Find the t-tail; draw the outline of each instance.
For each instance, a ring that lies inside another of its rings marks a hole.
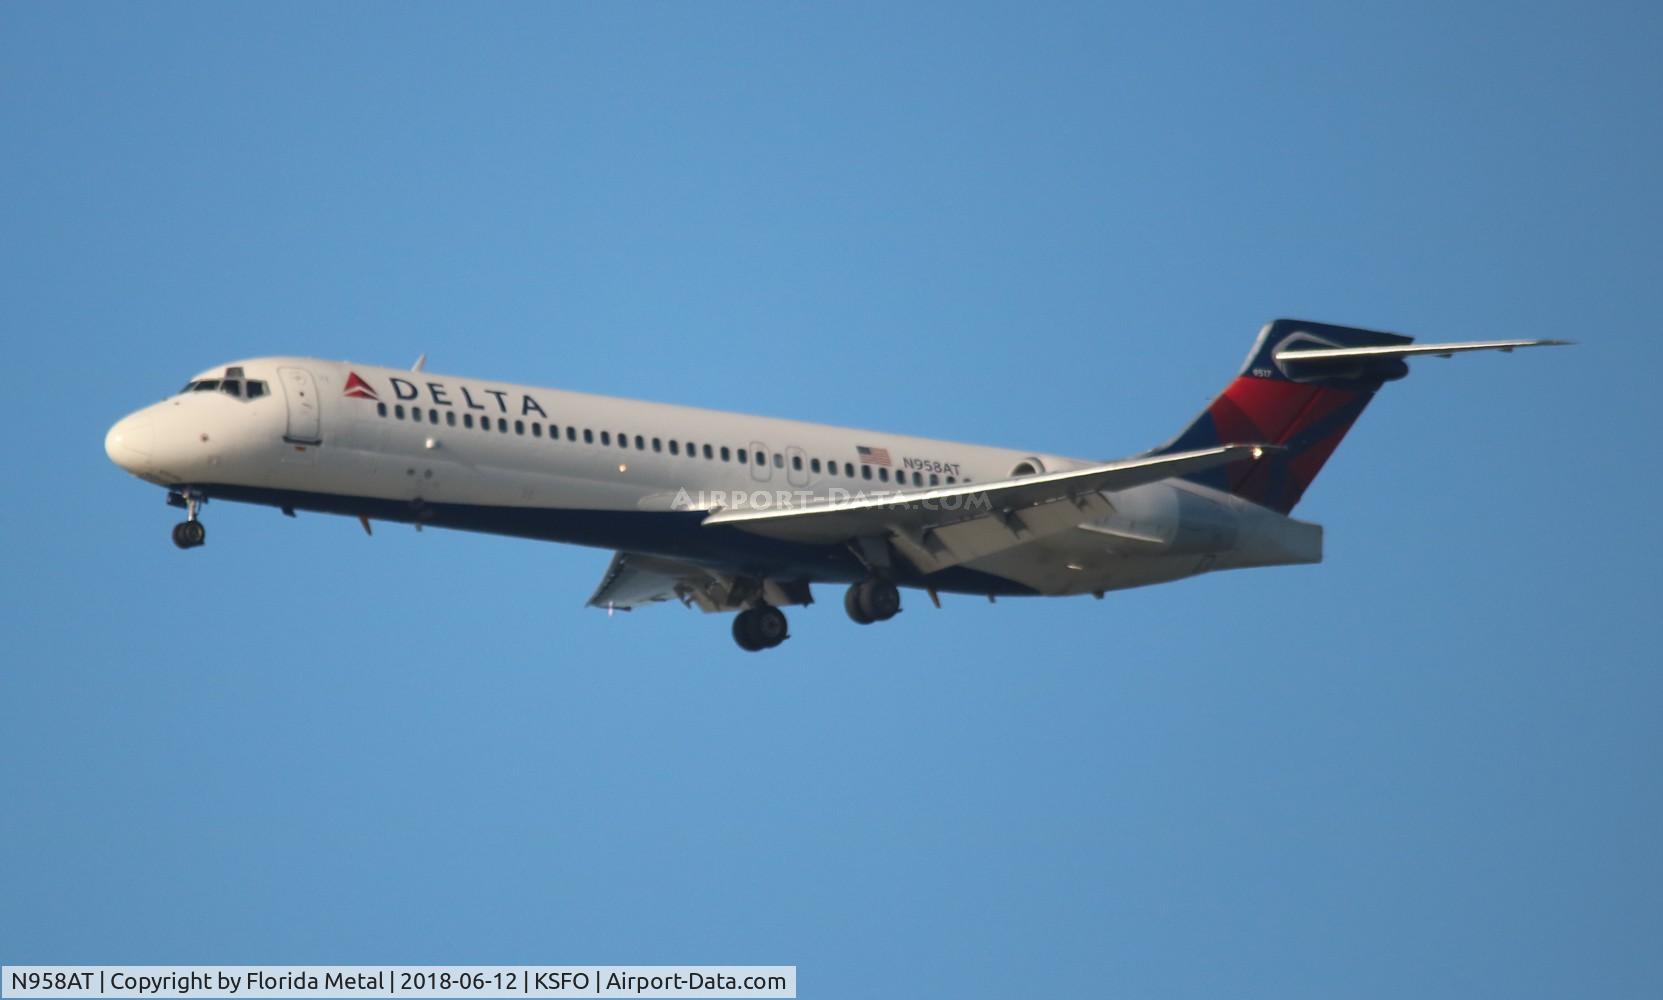
[[[1415,345],[1409,336],[1298,320],[1278,319],[1263,328],[1241,372],[1193,423],[1175,439],[1152,453],[1157,455],[1237,443],[1271,444],[1279,447],[1256,462],[1221,466],[1184,477],[1286,514],[1292,510],[1381,386],[1408,374],[1407,358],[1419,355],[1449,356],[1463,352],[1566,344],[1558,340],[1518,340]]]

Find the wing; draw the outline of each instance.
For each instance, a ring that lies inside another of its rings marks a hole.
[[[695,568],[624,552],[616,552],[601,582],[588,602],[588,606],[627,611],[644,605],[682,598],[677,589],[686,585],[686,579]]]
[[[646,605],[673,600],[709,612],[730,611],[744,607],[748,601],[759,598],[775,606],[811,603],[807,582],[755,578],[665,558],[629,552],[617,552],[587,606],[604,608],[610,611],[629,611]]]
[[[731,527],[774,538],[801,542],[830,543],[887,537],[921,572],[932,572],[991,554],[1113,512],[1104,494],[1261,456],[1269,445],[1233,444],[1213,448],[1140,458],[996,482],[838,499],[823,499],[782,510],[714,510],[702,524]]]

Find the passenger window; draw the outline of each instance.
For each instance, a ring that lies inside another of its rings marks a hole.
[[[945,480],[947,485],[953,485],[956,483],[956,479],[954,476],[948,475]]]
[[[888,468],[879,468],[878,472],[879,480],[883,482],[888,482],[889,480]]]
[[[594,435],[592,429],[585,428],[583,432],[583,439],[586,444],[594,444]]]
[[[726,462],[730,462],[730,449],[726,446],[721,446],[720,453],[721,461]],[[741,459],[743,462],[743,453],[741,453]]]
[[[848,478],[854,478],[855,474],[853,463],[845,462],[844,465],[844,475]]]
[[[672,439],[669,443],[669,447],[671,455],[679,455],[679,441]],[[655,445],[657,440],[655,439]]]
[[[609,446],[611,443],[610,432],[605,431],[603,430],[600,434],[600,443],[604,446]]]
[[[452,427],[456,427],[456,415],[454,411],[447,411],[445,417],[447,426]]]
[[[748,451],[745,449],[738,449],[736,452],[737,461],[741,464],[749,464],[749,460]]]
[[[506,419],[499,417],[497,421],[498,429],[499,433],[507,433],[508,429],[508,423]]]
[[[541,438],[542,434],[542,425],[536,421],[531,424],[532,436]]]
[[[656,437],[652,439],[652,450],[657,453],[662,451],[662,440]]]
[[[703,446],[703,457],[708,460],[713,460],[713,449],[711,445],[707,444]],[[726,457],[724,456],[723,460],[725,461]]]
[[[516,435],[524,436],[525,431],[525,426],[523,420],[516,420],[514,423],[514,427]]]
[[[577,432],[575,427],[569,425],[566,429],[566,436],[568,441],[573,442],[577,441]]]
[[[394,411],[396,419],[403,420],[405,417],[405,408],[400,404],[394,406]]]
[[[463,416],[463,426],[467,429],[472,429],[474,425],[473,415],[470,413],[465,413]]]
[[[635,435],[635,446],[637,450],[645,450],[645,441],[643,435]]]
[[[921,472],[915,471],[912,474],[912,481],[915,486],[922,486],[923,481]]]
[[[930,485],[933,487],[939,485],[940,481],[938,474],[932,473],[929,478]]]
[[[687,442],[686,447],[686,454],[690,457],[696,457],[697,451],[694,442]]]
[[[817,474],[821,472],[821,461],[817,458],[812,458],[810,464],[810,472]],[[798,461],[800,464],[800,458]]]
[[[627,449],[629,446],[628,434],[619,434],[617,438],[619,448]]]
[[[419,422],[424,418],[420,407],[412,407],[410,412],[414,421]]]
[[[377,408],[378,416],[384,418],[388,415],[388,406],[383,402],[377,402]]]
[[[872,471],[871,466],[865,465],[861,465],[861,477],[866,480],[872,480]]]
[[[428,414],[430,423],[436,425],[439,423],[439,412],[435,409],[429,409]]]

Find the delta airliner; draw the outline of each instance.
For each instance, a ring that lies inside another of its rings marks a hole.
[[[891,619],[901,608],[900,587],[976,595],[1094,595],[1218,570],[1320,562],[1322,527],[1288,515],[1379,387],[1406,374],[1408,357],[1563,344],[1545,339],[1417,345],[1399,334],[1281,319],[1264,326],[1239,376],[1172,442],[1131,459],[1107,462],[464,378],[302,357],[266,357],[225,364],[195,376],[175,396],[122,418],[106,435],[106,453],[119,467],[167,490],[168,502],[187,511],[172,537],[182,550],[205,544],[202,504],[219,499],[357,517],[368,532],[374,520],[493,533],[616,550],[590,605],[618,611],[673,599],[708,612],[734,612],[733,637],[747,651],[775,647],[789,635],[784,606],[810,604],[815,583],[847,585],[844,608],[861,625]]]

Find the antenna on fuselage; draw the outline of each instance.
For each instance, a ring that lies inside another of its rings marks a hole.
[[[420,355],[411,368],[411,372],[421,372],[427,359],[426,353],[425,352]]]

